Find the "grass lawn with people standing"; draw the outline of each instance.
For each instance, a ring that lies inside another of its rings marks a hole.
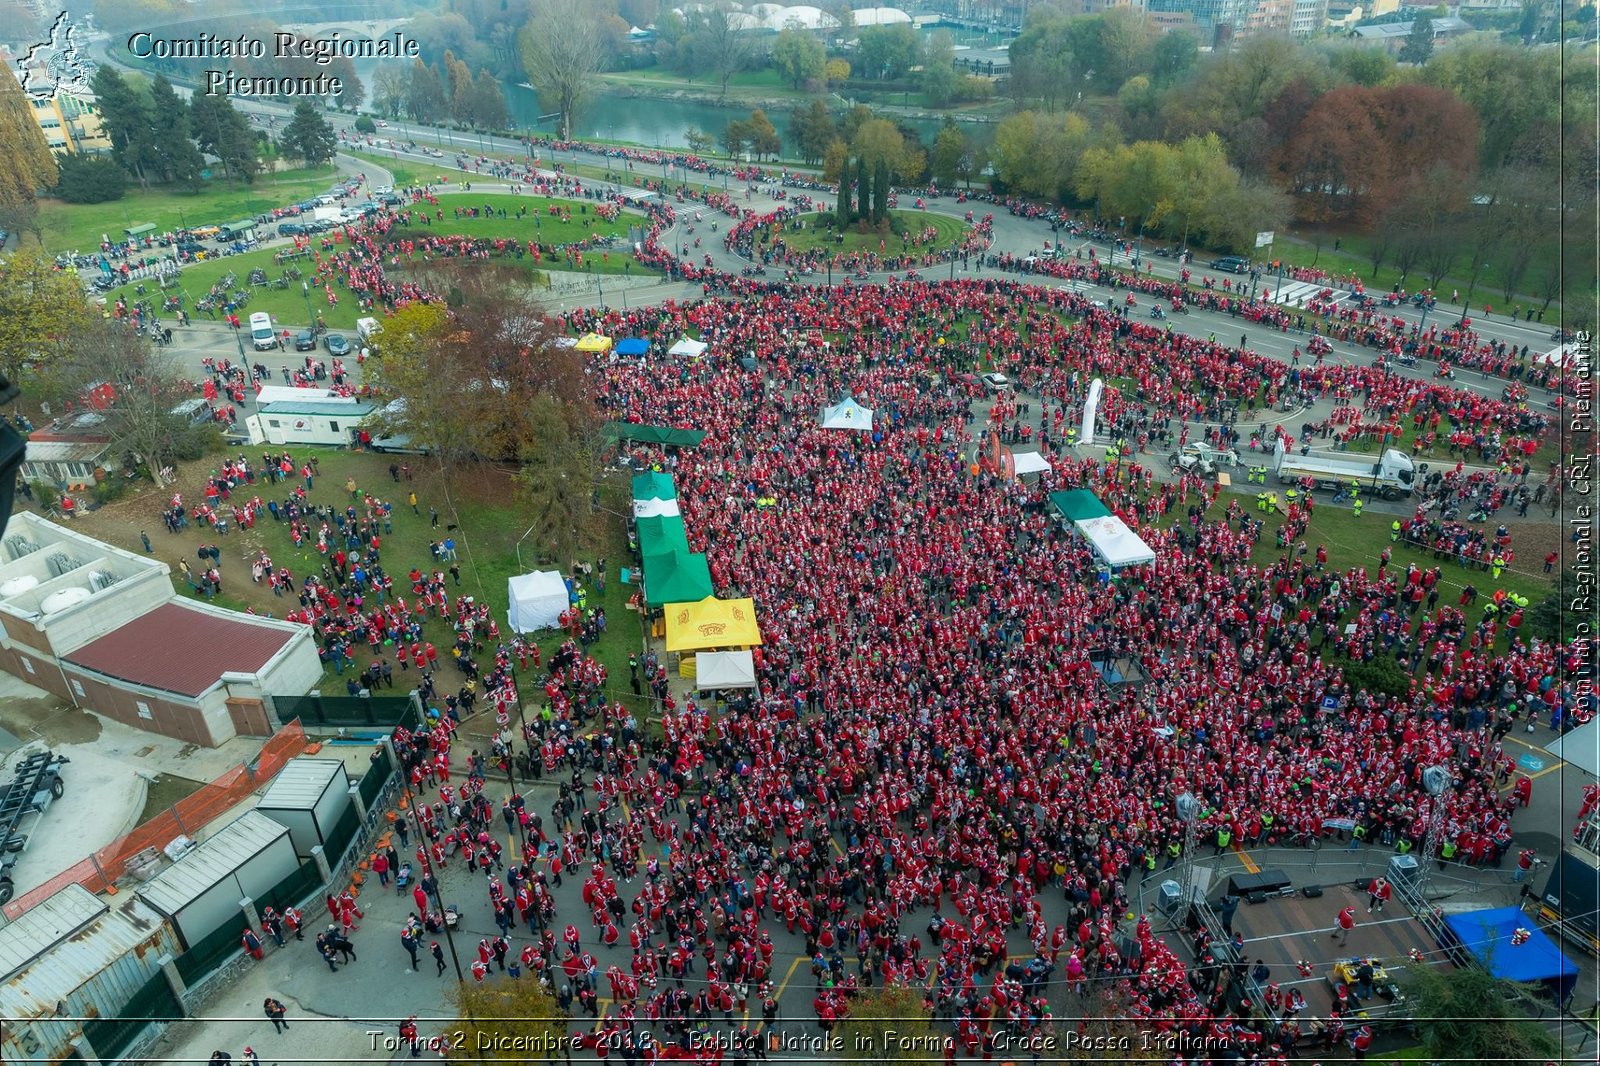
[[[295,169],[261,175],[251,184],[214,178],[192,193],[165,188],[142,191],[133,184],[121,199],[104,203],[76,205],[49,199],[40,200],[39,220],[44,233],[43,247],[53,253],[72,252],[91,254],[98,251],[103,234],[114,241],[121,239],[126,228],[149,223],[160,233],[187,227],[224,224],[245,220],[328,192],[337,179],[335,168],[331,166]]]
[[[392,503],[393,531],[381,537],[381,563],[408,602],[412,599],[407,576],[412,568],[443,570],[452,599],[465,595],[487,602],[507,641],[508,579],[529,570],[561,568],[543,558],[533,540],[521,540],[529,522],[514,494],[514,473],[494,466],[468,467],[447,482],[429,457],[392,455],[327,448],[287,448],[298,463],[315,455],[319,468],[309,502],[343,506],[351,500],[346,485],[353,478],[358,491]],[[296,549],[287,524],[264,513],[252,530],[231,529],[225,537],[192,522],[178,534],[167,533],[159,514],[175,490],[189,507],[202,497],[207,474],[218,465],[213,457],[181,466],[176,484],[164,492],[149,485],[79,519],[83,531],[139,553],[139,532],[148,532],[158,558],[170,564],[179,593],[199,599],[178,571],[180,558],[199,569],[198,547],[214,544],[222,550],[222,593],[212,603],[280,618],[299,607],[296,598],[274,596],[267,583],[251,581],[251,564],[263,550],[276,566],[290,569],[298,586],[308,572],[320,571],[324,561],[312,539]],[[578,561],[596,564],[604,556],[608,570],[604,594],[590,581],[588,605],[606,608],[607,634],[588,650],[608,668],[612,694],[640,712],[629,687],[627,656],[640,648],[639,616],[625,607],[635,587],[618,582],[618,569],[629,564],[623,519],[598,508],[582,532]],[[424,623],[424,637],[440,651],[441,692],[459,683],[447,661],[454,638],[448,621],[432,618]],[[235,498],[285,501],[299,479],[269,485],[259,476],[255,485],[235,490]],[[619,512],[630,491],[626,477],[610,474],[602,486],[602,506]],[[448,575],[449,563],[432,560],[428,544],[454,537],[461,580],[458,586]],[[566,639],[564,634],[547,633],[537,636],[546,658]],[[262,452],[283,453],[283,447],[251,446],[241,450],[259,470]],[[327,691],[343,694],[344,679],[330,666],[325,670]],[[351,648],[358,670],[372,658],[365,643]],[[411,467],[411,480],[393,480],[390,465]],[[412,490],[419,497],[415,515],[407,500]],[[431,525],[430,508],[438,510],[438,527]],[[398,667],[391,647],[381,652]]]
[[[819,250],[836,255],[864,252],[879,254],[881,241],[884,255],[919,254],[942,250],[958,242],[969,227],[962,220],[941,214],[902,209],[889,212],[900,226],[902,233],[890,231],[881,234],[874,228],[863,233],[857,226],[848,227],[841,235],[826,224],[834,217],[826,211],[801,216],[807,227],[802,230],[782,230],[780,236],[789,249],[798,252]],[[934,234],[932,244],[915,244],[915,240],[930,228]]]

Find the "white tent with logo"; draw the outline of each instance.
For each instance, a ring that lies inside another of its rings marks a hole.
[[[1051,463],[1038,452],[1013,452],[1013,466],[1015,474],[1019,476],[1025,474],[1038,473],[1052,468]]]
[[[1140,537],[1119,518],[1112,514],[1078,521],[1074,524],[1078,530],[1089,542],[1095,553],[1104,564],[1114,569],[1153,562],[1156,554]]]
[[[755,678],[752,651],[746,650],[715,652],[698,652],[695,657],[695,687],[702,690],[755,688]]]
[[[824,409],[821,418],[821,425],[823,429],[864,431],[871,431],[873,427],[873,411],[862,406],[852,397],[847,397],[838,404]]]
[[[699,358],[710,346],[705,343],[686,336],[677,341],[669,350],[668,355],[690,358]]]
[[[567,585],[558,571],[539,571],[513,577],[508,582],[508,596],[510,604],[508,615],[510,629],[516,633],[527,633],[558,626],[560,614],[568,608],[570,600]]]
[[[635,500],[633,504],[634,518],[670,517],[679,516],[681,513],[678,501],[674,499],[650,499],[646,500]]]

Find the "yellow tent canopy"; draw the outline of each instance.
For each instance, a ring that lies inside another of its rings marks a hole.
[[[667,650],[675,652],[719,648],[742,648],[760,645],[764,643],[757,624],[753,601],[749,598],[724,600],[708,597],[697,602],[668,604],[665,609],[665,637]]]
[[[595,333],[587,333],[576,344],[577,350],[588,353],[604,353],[610,350],[612,346],[611,338]]]

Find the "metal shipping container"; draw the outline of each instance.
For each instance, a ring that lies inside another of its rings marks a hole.
[[[296,854],[308,858],[313,847],[327,844],[329,833],[352,804],[349,793],[350,783],[343,762],[337,759],[298,757],[288,761],[270,785],[255,809],[288,829]],[[335,863],[340,856],[329,854],[328,859]]]
[[[82,1023],[71,1019],[115,1015],[160,969],[158,961],[165,954],[177,954],[182,948],[165,918],[133,895],[104,899],[75,884],[65,887],[0,929],[0,1019],[0,1062],[55,1061],[71,1055],[71,1042],[82,1032]]]
[[[136,891],[140,899],[168,918],[186,950],[226,924],[245,926],[240,904],[243,898],[258,898],[296,871],[298,864],[287,828],[254,810],[246,812]]]

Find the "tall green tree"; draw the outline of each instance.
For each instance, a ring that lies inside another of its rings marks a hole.
[[[782,145],[781,137],[763,109],[753,110],[745,124],[750,149],[758,161],[767,156],[775,157],[780,153]]]
[[[262,169],[256,137],[248,122],[226,96],[197,93],[192,96],[190,104],[190,124],[201,151],[218,158],[227,176],[251,183]]]
[[[789,128],[789,141],[794,150],[805,162],[814,163],[824,159],[829,144],[837,137],[835,124],[825,102],[816,98],[804,107],[796,110],[791,117]]]
[[[1419,13],[1398,55],[1399,62],[1419,66],[1424,65],[1431,58],[1434,48],[1433,20],[1431,14],[1424,11]]]
[[[75,273],[56,270],[52,259],[31,245],[13,251],[0,262],[0,370],[14,383],[29,375],[41,380],[50,378],[70,348],[70,338],[90,316],[82,284]]]
[[[842,229],[850,224],[852,216],[852,201],[850,179],[850,172],[847,161],[841,161],[839,165],[838,182],[835,211],[835,217],[838,228]],[[837,140],[832,143],[841,153],[846,150],[843,142]]]
[[[890,186],[890,168],[887,160],[879,159],[874,167],[874,181],[871,220],[874,225],[882,224],[888,217],[888,205]]]
[[[942,187],[950,188],[955,186],[961,167],[961,160],[970,150],[970,139],[956,123],[947,118],[936,137],[930,159],[930,171]]]
[[[792,28],[785,28],[779,32],[773,43],[770,55],[773,65],[797,91],[810,81],[820,81],[824,75],[826,56],[822,43],[808,31]]]
[[[854,63],[858,72],[867,77],[892,80],[905,76],[919,63],[921,55],[921,41],[910,24],[900,23],[895,25],[866,27],[861,30],[857,40]]]
[[[510,127],[509,113],[503,92],[499,83],[487,69],[481,69],[474,80],[474,100],[472,109],[480,127],[491,130],[504,130]]]
[[[448,99],[443,85],[436,71],[419,58],[413,61],[406,90],[405,102],[406,110],[415,121],[427,123],[436,121],[444,117],[448,108]]]
[[[1559,1059],[1562,1053],[1561,1042],[1529,1016],[1529,1011],[1541,1008],[1533,987],[1503,980],[1476,966],[1443,969],[1421,966],[1408,968],[1404,985],[1416,1022],[1416,1029],[1428,1059],[1449,1066],[1467,1066],[1488,1061],[1514,1062]],[[1496,949],[1511,952],[1518,950],[1502,942]]]
[[[315,166],[331,161],[337,149],[337,137],[329,124],[316,107],[308,101],[301,101],[296,107],[289,123],[279,138],[279,148],[285,156],[303,161],[306,165]]]
[[[149,147],[162,180],[182,186],[197,185],[204,160],[192,137],[189,110],[182,102],[170,82],[162,75],[157,75],[151,82],[151,94]]]
[[[874,1066],[938,1062],[944,1058],[944,1042],[953,1038],[936,1030],[932,1020],[932,1013],[921,988],[913,985],[891,985],[864,989],[853,998],[849,1012],[839,1023],[839,1034],[851,1049],[852,1060]]]
[[[742,28],[742,13],[725,0],[701,5],[692,14],[690,34],[695,62],[703,69],[715,75],[719,79],[720,96],[725,96],[732,75],[746,69],[754,55],[752,36]]]
[[[406,106],[409,84],[408,70],[395,62],[390,60],[379,67],[373,77],[373,107],[382,115],[391,120],[397,119]]]
[[[864,220],[870,216],[871,204],[871,193],[872,189],[869,164],[865,158],[858,155],[855,160],[856,166],[856,216]]]
[[[0,146],[0,205],[0,227],[16,233],[31,232],[37,238],[42,236],[38,221],[37,190],[56,185],[58,178],[57,166],[40,128],[33,120],[31,106],[13,73],[8,69],[0,77]]]
[[[595,7],[584,0],[534,0],[529,20],[517,40],[523,67],[543,106],[560,113],[560,131],[563,138],[570,138],[574,116],[594,87],[595,78],[606,55],[606,38]]]

